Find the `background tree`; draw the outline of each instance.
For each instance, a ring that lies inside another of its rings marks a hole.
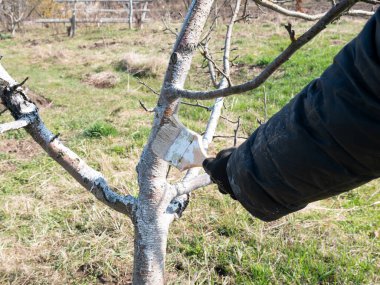
[[[37,7],[40,4],[41,0],[2,0],[0,3],[0,20],[4,28],[13,35],[14,35],[16,31],[21,25],[23,21],[30,17]]]

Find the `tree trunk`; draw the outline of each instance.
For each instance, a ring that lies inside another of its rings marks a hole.
[[[180,101],[170,99],[171,95],[167,93],[165,88],[162,88],[154,119],[153,126],[148,143],[145,147],[137,168],[139,185],[140,189],[134,221],[135,229],[135,246],[133,284],[164,284],[165,262],[167,239],[169,227],[175,216],[167,209],[174,198],[171,186],[166,180],[166,176],[168,169],[168,163],[157,157],[150,148],[161,125],[165,124],[165,119],[176,113]],[[183,87],[189,70],[193,55],[212,6],[213,0],[194,0],[185,19],[181,32],[174,47],[163,85],[175,86],[179,88]]]

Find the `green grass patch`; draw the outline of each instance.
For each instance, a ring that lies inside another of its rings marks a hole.
[[[92,138],[98,138],[112,136],[116,136],[118,133],[117,129],[113,126],[105,122],[99,122],[95,123],[91,126],[86,129],[85,129],[83,133],[85,137]]]

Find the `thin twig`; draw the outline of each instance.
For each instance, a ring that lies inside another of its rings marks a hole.
[[[217,20],[219,17],[218,15],[214,17],[212,24],[211,24],[209,29],[208,31],[202,38],[199,42],[199,43],[203,43],[207,42],[210,37],[212,32],[214,31],[216,26]]]
[[[158,96],[160,95],[159,92],[156,91],[144,82],[139,79],[138,80],[139,83],[147,88],[153,93]]]
[[[8,109],[6,108],[0,111],[0,116],[5,113]]]
[[[237,136],[240,126],[240,117],[239,115],[236,128],[234,130],[234,147],[236,147],[237,143]]]
[[[289,35],[291,42],[294,42],[296,40],[295,36],[295,32],[292,28],[292,24],[290,22],[286,25],[284,25],[285,28]]]
[[[196,101],[196,103],[192,103],[186,102],[181,101],[180,103],[184,105],[186,105],[194,107],[198,107],[204,109],[208,111],[211,111],[212,109],[212,107],[209,107],[198,103],[200,102]]]
[[[180,103],[184,105],[186,105],[194,107],[198,107],[204,109],[208,111],[212,111],[215,105],[211,107],[210,107],[200,104],[197,100],[196,103],[192,103],[186,102],[181,101]],[[239,121],[234,121],[222,115],[221,114],[220,118],[225,120],[230,123],[235,124]]]
[[[154,108],[147,108],[144,103],[140,100],[138,100],[140,105],[146,112],[151,112],[149,113],[154,112]]]
[[[264,122],[266,122],[268,117],[267,112],[267,95],[265,85],[264,88]]]
[[[234,138],[236,137],[234,136],[236,135],[214,135],[213,138]],[[237,136],[236,138],[238,139],[242,139],[247,140],[248,138],[249,137]]]
[[[204,53],[206,56],[204,57],[207,62],[207,67],[208,65],[209,72],[211,79],[212,82],[214,87],[217,88],[218,86],[217,82],[215,81],[217,80],[215,70],[215,64],[211,61],[206,58],[212,58],[209,52],[208,47],[208,40],[204,45]]]
[[[226,117],[221,115],[220,118],[223,119],[228,122],[232,124],[237,124],[238,121],[234,121]]]
[[[162,18],[162,21],[165,27],[166,28],[162,31],[165,31],[163,32],[168,31],[177,37],[178,37],[178,32],[169,27],[169,26],[166,22],[164,18]]]
[[[212,58],[206,53],[205,54],[204,48],[202,52],[201,50],[202,57],[203,55],[208,61],[212,63],[216,70],[228,81],[228,85],[231,86],[232,86],[232,83],[230,77],[219,67],[218,66]]]

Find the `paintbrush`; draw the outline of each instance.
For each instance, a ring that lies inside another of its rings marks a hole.
[[[189,168],[202,166],[202,162],[208,157],[202,145],[202,137],[198,134],[188,129],[180,122],[176,116],[170,116],[166,121],[164,125],[159,129],[156,137],[152,145],[152,150],[157,156],[166,161],[181,171],[189,169]]]

